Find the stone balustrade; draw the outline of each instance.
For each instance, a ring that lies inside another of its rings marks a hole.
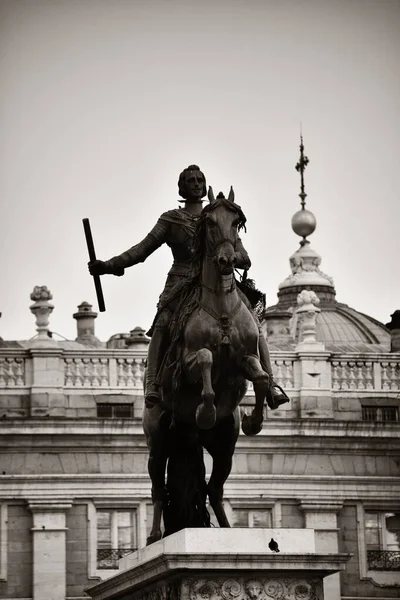
[[[24,350],[20,352],[7,350],[6,352],[0,350],[0,390],[3,388],[8,388],[21,387],[27,385],[26,378],[26,363],[28,359]]]
[[[142,388],[146,357],[146,352],[142,350],[91,349],[71,350],[53,349],[49,349],[49,356],[55,353],[59,358],[58,367],[65,389],[90,389],[97,388],[104,389],[125,390]],[[381,355],[326,355],[327,367],[331,372],[332,392],[356,392],[364,393],[381,391],[400,392],[400,357],[388,353]],[[38,350],[2,348],[0,352],[0,391],[21,388],[30,388],[34,380],[34,359]],[[276,382],[287,390],[299,390],[301,386],[301,376],[297,354],[293,352],[271,352],[271,361]],[[248,394],[253,395],[253,385],[249,384]],[[46,356],[46,349],[42,348],[40,352],[41,356]],[[51,379],[45,384],[51,387]],[[316,351],[315,358],[319,358]]]
[[[393,355],[371,359],[360,356],[352,358],[346,357],[336,357],[331,361],[332,371],[332,387],[333,391],[349,392],[354,391],[362,392],[375,391],[400,391],[400,358],[394,359]]]

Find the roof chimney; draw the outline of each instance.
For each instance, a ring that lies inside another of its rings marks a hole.
[[[92,305],[85,301],[78,306],[78,312],[73,314],[73,318],[77,320],[77,336],[76,341],[80,343],[92,346],[97,346],[101,344],[100,340],[95,335],[95,330],[94,321],[98,314],[92,310]]]
[[[386,326],[390,331],[391,335],[391,352],[400,352],[400,310],[396,310],[391,316],[391,322],[387,323]]]
[[[150,340],[146,335],[145,330],[138,326],[131,330],[130,335],[128,339],[126,339],[126,344],[130,349],[145,350],[147,351]]]

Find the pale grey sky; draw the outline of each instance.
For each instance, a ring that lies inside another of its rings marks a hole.
[[[141,241],[162,212],[178,205],[177,181],[180,171],[190,163],[198,163],[216,192],[234,187],[237,199],[248,219],[248,231],[242,238],[254,264],[250,274],[267,294],[267,304],[275,304],[279,284],[290,273],[288,258],[298,247],[299,239],[290,228],[291,215],[299,208],[299,176],[293,167],[298,159],[300,121],[310,162],[306,175],[307,207],[315,213],[318,224],[310,245],[322,255],[322,270],[334,278],[338,299],[386,323],[400,304],[399,252],[400,74],[400,1],[389,0],[0,0],[0,287],[0,336],[6,339],[27,339],[35,334],[34,316],[29,312],[30,293],[35,285],[47,285],[54,295],[50,329],[72,339],[77,335],[72,314],[81,300],[91,301],[97,309],[93,283],[86,266],[88,260],[81,219],[90,217],[98,258],[107,259]],[[167,246],[120,278],[108,276],[102,278],[107,311],[96,319],[96,331],[101,340],[139,325],[148,328],[172,258]]]

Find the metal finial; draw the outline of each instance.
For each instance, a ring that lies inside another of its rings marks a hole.
[[[295,167],[298,172],[300,172],[301,178],[301,191],[299,195],[301,199],[301,204],[303,211],[305,208],[305,200],[307,196],[305,192],[304,181],[304,173],[305,169],[309,162],[308,157],[304,155],[304,150],[303,137],[301,132],[300,139],[301,140],[300,147],[300,159],[298,163],[297,163]]]

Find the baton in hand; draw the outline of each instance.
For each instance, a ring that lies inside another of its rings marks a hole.
[[[89,219],[87,218],[82,219],[88,250],[90,262],[96,261],[96,255],[93,242]],[[105,312],[105,306],[102,288],[100,279],[100,275],[93,275],[95,286],[98,304],[99,310],[101,312]]]

